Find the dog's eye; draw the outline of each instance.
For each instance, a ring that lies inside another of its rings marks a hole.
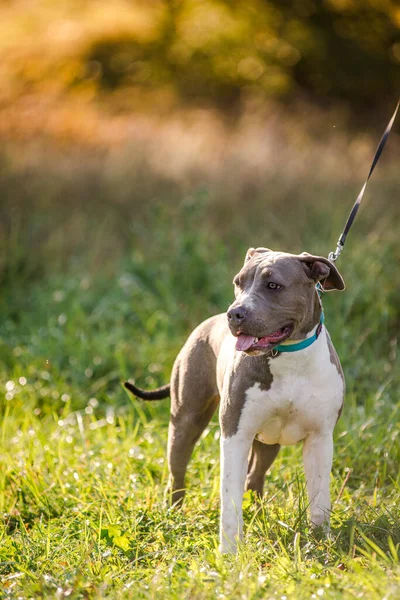
[[[269,289],[277,290],[282,288],[282,286],[278,284],[273,282],[270,282],[266,284]]]

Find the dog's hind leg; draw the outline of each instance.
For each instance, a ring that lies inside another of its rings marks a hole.
[[[182,503],[185,492],[185,476],[188,464],[195,445],[211,419],[219,403],[219,396],[215,396],[208,400],[204,411],[191,414],[185,414],[171,415],[168,438],[168,450],[169,480],[167,490],[167,497],[171,504],[178,505]]]
[[[216,358],[208,343],[204,340],[195,336],[189,339],[175,362],[171,379],[171,417],[169,426],[168,445],[168,462],[170,474],[167,490],[167,495],[172,504],[181,504],[185,491],[185,477],[186,469],[195,445],[214,414],[219,402],[215,371]]]
[[[245,487],[246,490],[253,490],[260,497],[262,497],[265,477],[267,471],[270,467],[278,454],[280,448],[280,444],[269,445],[262,443],[256,439],[254,439],[251,453]]]

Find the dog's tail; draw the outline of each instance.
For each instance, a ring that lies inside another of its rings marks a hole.
[[[124,382],[124,387],[134,395],[146,401],[159,400],[166,398],[170,396],[170,383],[154,390],[148,391],[143,390],[137,387],[128,381]]]

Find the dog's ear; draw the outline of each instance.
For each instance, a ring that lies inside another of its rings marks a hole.
[[[245,264],[253,257],[256,252],[256,249],[254,248],[249,248],[246,253],[244,264]]]
[[[338,290],[344,290],[345,288],[344,280],[335,265],[326,258],[309,254],[305,252],[299,255],[299,258],[302,263],[308,277],[316,282],[320,282],[325,291]]]
[[[244,263],[245,264],[256,254],[260,253],[271,252],[271,250],[267,248],[261,247],[260,247],[256,249],[254,248],[249,248],[247,251]]]

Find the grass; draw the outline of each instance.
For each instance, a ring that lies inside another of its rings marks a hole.
[[[68,188],[55,189],[57,181],[24,179],[26,188],[17,193],[12,177],[2,184],[16,200],[1,242],[3,248],[0,336],[0,384],[4,395],[2,399],[0,498],[0,596],[6,598],[273,598],[399,598],[400,589],[400,483],[399,472],[400,380],[397,337],[400,323],[398,284],[400,252],[394,224],[399,216],[394,178],[371,186],[373,201],[361,212],[340,264],[348,290],[324,297],[327,324],[342,360],[348,384],[345,408],[335,432],[335,454],[331,485],[334,508],[331,537],[322,540],[309,529],[306,514],[307,505],[300,447],[284,448],[268,476],[262,505],[245,496],[246,538],[237,557],[221,557],[217,550],[219,491],[218,423],[215,417],[195,451],[188,473],[188,496],[182,511],[169,510],[162,496],[168,473],[165,460],[169,402],[145,404],[127,397],[120,382],[133,375],[141,386],[151,387],[166,382],[175,356],[192,327],[209,316],[225,310],[232,298],[231,282],[250,244],[325,254],[334,246],[353,191],[350,187],[292,182],[290,188],[270,178],[260,181],[248,201],[248,188],[238,191],[231,180],[226,191],[206,182],[188,191],[153,180],[152,200],[141,205],[139,196],[150,198],[142,186],[134,204],[115,203],[100,186],[97,194],[73,195],[67,205]],[[28,214],[23,209],[25,192],[33,199]]]

